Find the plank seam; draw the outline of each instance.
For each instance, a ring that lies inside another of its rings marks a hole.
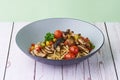
[[[61,66],[62,70],[61,72],[62,76],[62,80],[64,80],[63,73],[63,65]]]
[[[90,68],[89,59],[87,59],[88,65],[89,72],[90,78],[90,80],[91,80],[91,72]]]
[[[36,60],[34,66],[34,71],[33,80],[36,80]]]
[[[107,26],[105,21],[104,23],[106,32],[108,39],[108,41],[110,49],[111,54],[113,61],[115,72],[117,80],[119,80],[118,77],[116,66],[114,58],[112,49],[109,36]]]
[[[11,44],[13,32],[14,27],[14,23],[13,21],[12,28],[10,36],[9,46],[8,49],[6,62],[5,67],[4,73],[3,80],[5,80],[5,78],[7,66],[9,56]]]

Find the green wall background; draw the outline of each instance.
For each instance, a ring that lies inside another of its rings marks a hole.
[[[83,20],[91,22],[101,22],[105,21],[110,22],[116,22],[120,21],[120,0],[0,0],[0,21],[35,21],[40,19],[51,18],[70,18],[74,18]]]

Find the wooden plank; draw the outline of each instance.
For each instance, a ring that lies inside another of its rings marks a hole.
[[[63,66],[63,75],[62,73],[63,80],[116,80],[116,76],[113,63],[111,55],[110,48],[108,42],[108,40],[105,41],[105,44],[101,50],[99,52],[89,59],[89,60],[90,61],[86,60],[85,61],[74,65],[68,66]],[[42,71],[44,67],[43,68],[39,68],[42,67],[43,64],[42,64],[39,66],[37,67],[41,70],[39,71],[40,70],[35,70],[37,71],[36,76],[39,72],[39,77],[37,76],[36,80],[40,79],[42,78],[42,80],[43,80],[47,79],[47,76],[43,78],[41,77],[45,75],[46,74],[42,74],[43,71]],[[105,24],[101,24],[102,23],[98,24],[95,24],[100,27],[100,29],[104,32],[105,36],[106,39],[107,39],[106,31],[104,25]],[[49,70],[47,70],[48,72],[50,70],[48,69],[49,68],[51,69],[49,72],[54,71],[54,69],[49,67],[47,68],[46,68],[47,69]],[[52,73],[48,75],[51,75],[51,77],[49,76],[50,78],[49,79],[54,79],[51,74],[54,74]],[[107,49],[108,51],[105,50]],[[45,72],[47,73],[46,71]]]
[[[100,29],[104,32],[106,40],[104,45],[100,51],[96,54],[90,58],[89,57],[89,62],[88,60],[84,60],[86,61],[74,65],[68,66],[53,66],[37,62],[36,61],[35,69],[34,66],[34,60],[33,60],[29,58],[21,52],[18,48],[15,43],[15,38],[16,34],[18,31],[22,26],[28,24],[26,23],[16,23],[14,27],[12,41],[11,45],[9,58],[8,61],[8,66],[6,70],[6,76],[5,80],[15,80],[19,79],[24,80],[34,80],[35,77],[35,80],[48,80],[46,79],[53,80],[117,80],[116,77],[115,71],[110,49],[107,37],[106,32],[104,25],[105,24],[97,23],[99,24],[95,24],[100,27]],[[34,71],[36,72],[34,75]],[[36,77],[35,75],[36,73]]]
[[[62,80],[62,67],[61,66],[57,66],[45,64],[38,62],[36,62],[36,73],[35,80]]]
[[[105,41],[103,47],[94,55],[90,58],[89,59],[89,64],[90,70],[91,80],[117,80],[115,70],[113,61],[110,48],[109,45],[108,38],[106,33],[106,29],[105,28],[104,23],[96,23],[95,25],[101,29],[104,34],[105,38]]]
[[[63,79],[66,80],[72,79],[79,80],[117,80],[116,76],[113,62],[110,49],[107,36],[106,33],[105,27],[103,23],[97,23],[96,25],[102,30],[105,36],[105,43],[101,50],[95,54],[95,55],[90,58],[89,57],[89,61],[87,60],[86,60],[83,62],[79,64],[76,65],[78,66],[75,65],[67,67],[64,67],[63,70],[64,71],[63,74]],[[70,77],[71,76],[73,77]]]
[[[20,22],[14,24],[13,32],[13,36],[12,37],[10,49],[8,61],[8,68],[7,66],[6,71],[5,80],[34,80],[34,67],[35,61],[32,59],[31,59],[27,56],[18,48],[16,44],[15,39],[17,32],[25,25],[29,23],[27,22],[25,22],[21,23],[23,22],[18,23]]]
[[[113,57],[115,62],[116,70],[118,77],[119,80],[120,78],[120,23],[106,23],[107,28],[109,37],[112,50]]]
[[[63,80],[90,80],[91,79],[90,76],[89,71],[88,60],[86,60],[77,64],[65,66],[63,66]]]
[[[73,65],[63,66],[63,80],[75,80],[76,74],[76,70],[77,66],[76,68],[77,65],[75,64]]]
[[[9,22],[1,22],[0,25],[1,29],[0,30],[0,80],[2,80],[4,75],[5,66],[6,64],[6,60],[8,52],[9,45],[11,32],[12,28],[12,22],[7,23]]]

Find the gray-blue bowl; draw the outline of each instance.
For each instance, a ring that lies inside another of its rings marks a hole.
[[[67,18],[49,18],[51,19],[47,19],[36,21],[25,26],[21,29],[20,30],[17,34],[16,37],[16,42],[18,46],[23,52],[24,53],[30,57],[35,60],[46,64],[57,65],[65,65],[74,64],[82,61],[88,58],[97,52],[102,46],[104,42],[104,36],[101,30],[99,29],[95,26],[87,22],[75,19]],[[44,37],[44,35],[48,32],[53,32],[58,29],[65,31],[66,29],[70,29],[76,33],[80,33],[84,36],[89,38],[95,46],[95,47],[87,56],[75,59],[67,60],[52,60],[40,57],[33,56],[29,53],[28,48],[30,47],[31,43],[36,43],[40,41],[43,41]]]

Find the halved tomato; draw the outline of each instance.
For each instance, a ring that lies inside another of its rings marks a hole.
[[[71,51],[69,52],[75,53],[73,54],[77,55],[79,50],[77,46],[71,46],[69,50]]]
[[[66,60],[73,59],[75,58],[75,54],[70,52],[68,53],[64,56],[65,61]]]
[[[61,38],[63,33],[61,30],[56,30],[54,33],[54,37],[58,39],[59,38]]]

